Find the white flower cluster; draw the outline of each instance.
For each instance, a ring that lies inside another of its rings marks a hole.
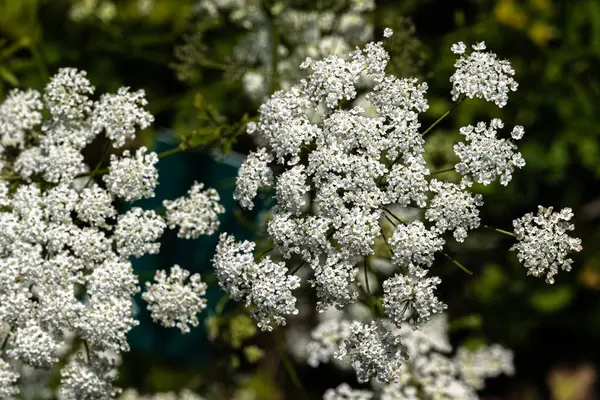
[[[401,267],[405,267],[410,273],[421,277],[427,274],[427,269],[433,264],[435,253],[442,250],[445,241],[434,231],[428,229],[422,222],[417,220],[407,225],[399,225],[395,230],[393,234],[388,240],[393,251],[392,262]]]
[[[15,395],[19,394],[19,390],[16,384],[19,378],[19,374],[13,371],[12,367],[8,363],[2,359],[0,359],[0,398],[10,398]]]
[[[458,349],[455,359],[461,378],[470,386],[477,390],[483,389],[485,384],[483,379],[496,377],[502,374],[512,375],[514,373],[513,356],[512,352],[497,344],[486,347],[482,347],[474,350],[463,348]]]
[[[316,328],[312,330],[310,341],[307,343],[305,351],[307,356],[307,364],[312,367],[316,367],[322,363],[327,363],[334,359],[333,356],[343,341],[349,337],[351,332],[351,322],[342,318],[329,318],[318,324]]]
[[[141,290],[129,258],[159,252],[159,240],[166,226],[164,219],[153,211],[134,207],[119,215],[114,203],[119,199],[130,201],[153,196],[158,179],[156,154],[140,147],[134,155],[125,150],[122,156],[113,155],[103,182],[94,183],[94,176],[77,176],[88,169],[81,151],[102,132],[117,148],[134,136],[136,127],[147,127],[154,118],[142,108],[146,103],[143,91],[132,93],[123,88],[115,95],[103,95],[98,102],[91,99],[94,89],[83,71],[67,68],[59,71],[49,82],[43,95],[34,91],[13,91],[0,107],[0,328],[3,351],[0,360],[0,397],[4,398],[17,393],[16,381],[23,368],[49,369],[64,364],[59,392],[62,399],[106,399],[118,392],[111,386],[115,376],[113,365],[101,357],[106,352],[118,353],[129,350],[126,335],[138,322],[133,315],[133,295]],[[192,277],[191,285],[175,284],[188,272],[178,270],[168,281],[149,286],[152,314],[163,323],[196,323],[192,314],[204,308],[204,285]],[[175,215],[168,222],[198,220],[201,206],[219,210],[216,194],[207,195],[210,205],[199,204],[195,189],[193,208],[180,200]],[[73,345],[77,354],[69,360],[61,359]],[[205,233],[213,232],[217,225],[211,221],[211,229],[202,228]],[[48,110],[49,118],[41,117],[44,107]],[[85,360],[80,348],[82,341],[86,350]]]
[[[344,340],[335,354],[336,358],[343,359],[351,364],[356,369],[358,383],[363,383],[375,378],[382,382],[388,382],[393,381],[401,366],[408,358],[405,346],[401,344],[400,339],[379,322],[373,320],[369,325],[358,321],[352,321],[349,337]]]
[[[156,283],[146,282],[147,291],[142,294],[142,298],[148,303],[148,308],[154,321],[159,322],[166,327],[178,327],[184,334],[190,331],[188,324],[195,327],[199,324],[197,314],[206,308],[206,301],[203,297],[206,293],[207,285],[202,282],[199,274],[194,274],[190,276],[190,273],[175,264],[168,273],[161,270],[156,272],[154,279]],[[189,278],[189,283],[184,282]]]
[[[259,187],[274,187],[276,203],[266,228],[277,252],[286,260],[300,259],[312,268],[314,275],[309,282],[316,289],[318,312],[333,306],[341,309],[357,300],[357,261],[373,256],[376,239],[385,236],[380,224],[383,216],[391,221],[395,231],[387,241],[396,275],[383,281],[383,311],[398,328],[408,321],[414,324],[426,321],[447,307],[434,293],[441,280],[437,277],[427,277],[436,253],[443,250],[445,233],[451,232],[457,242],[465,241],[469,231],[480,227],[479,209],[483,204],[482,195],[470,192],[471,182],[489,183],[497,177],[507,184],[515,167],[521,168],[524,162],[512,141],[496,138],[496,130],[503,126],[499,120],[461,128],[469,144],[462,143],[454,147],[461,161],[456,169],[465,175],[461,185],[432,178],[424,156],[424,141],[418,116],[429,108],[426,98],[427,84],[412,78],[400,78],[384,73],[389,57],[382,43],[370,43],[343,56],[332,54],[320,60],[306,59],[300,66],[309,73],[299,84],[274,93],[259,109],[259,121],[248,124],[248,130],[262,146],[247,158],[238,172],[235,197],[243,208],[252,209]],[[356,369],[362,381],[374,376],[389,380],[400,365],[405,352],[397,337],[379,325],[352,324],[346,352],[340,351]],[[458,61],[453,96],[463,93],[470,97],[482,97],[503,105],[507,98],[505,91],[517,89],[509,80],[510,63],[497,61],[493,53],[483,53],[480,44],[471,56]],[[245,298],[254,284],[245,271],[255,264],[251,254],[254,245],[247,242],[237,246],[223,238],[219,251],[230,247],[229,257],[219,256],[216,265],[222,287],[238,299]],[[338,339],[340,325],[322,326],[324,337],[313,338],[311,364],[317,364],[330,358],[332,343]],[[394,204],[424,209],[423,220],[404,224],[386,208]],[[523,127],[516,126],[511,138],[518,141],[523,135]],[[498,65],[499,79],[491,77]],[[291,293],[283,284],[287,301]],[[464,52],[460,44],[452,49]]]
[[[424,279],[418,279],[408,276],[398,274],[383,282],[383,297],[382,304],[386,313],[393,322],[399,327],[401,323],[410,319],[419,323],[430,319],[431,315],[443,312],[448,306],[437,298],[434,292],[437,286],[442,280],[438,277],[431,277]]]
[[[209,16],[228,19],[245,30],[233,52],[233,60],[247,69],[242,78],[244,89],[247,95],[256,100],[263,100],[268,94],[274,66],[277,70],[278,82],[283,88],[289,88],[303,73],[296,67],[308,57],[318,59],[330,54],[342,55],[350,50],[353,46],[364,43],[373,37],[373,27],[369,20],[367,13],[375,9],[375,4],[373,0],[356,1],[352,0],[341,0],[335,3],[336,12],[330,9],[312,10],[297,8],[284,3],[266,7],[258,0],[223,1],[217,0],[200,0],[197,5],[201,18],[205,19]],[[192,42],[175,53],[181,56],[182,65],[178,68],[181,78],[185,77],[188,68],[186,64],[194,61],[187,58],[193,54],[185,54],[194,47]],[[273,42],[273,35],[278,37],[278,41]],[[276,42],[277,48],[272,48]]]
[[[468,234],[467,230],[476,229],[480,224],[479,211],[477,207],[483,206],[482,194],[472,194],[460,188],[459,185],[449,182],[443,182],[433,179],[430,183],[430,190],[435,194],[430,203],[428,208],[425,213],[425,218],[434,223],[434,228],[437,232],[442,233],[449,230],[453,231],[453,236],[458,242],[462,242],[467,238]]]
[[[286,321],[284,316],[299,313],[295,306],[296,299],[291,292],[300,286],[300,278],[292,275],[287,275],[287,269],[284,262],[275,263],[268,257],[263,258],[258,264],[254,262],[252,253],[255,247],[254,243],[246,241],[240,243],[235,241],[235,237],[222,233],[212,261],[221,287],[235,300],[245,300],[246,306],[252,305],[252,315],[257,321],[258,326],[263,330],[272,330],[274,325],[285,325]]]
[[[506,186],[512,178],[514,167],[521,168],[526,164],[520,153],[515,151],[518,147],[508,139],[498,139],[496,135],[497,129],[503,128],[503,122],[498,119],[492,119],[488,128],[485,122],[479,122],[475,127],[471,125],[460,128],[460,133],[465,136],[468,144],[462,142],[455,145],[454,150],[460,161],[456,166],[456,171],[463,176],[461,183],[464,186],[471,186],[473,182],[488,185],[499,176],[501,184]],[[521,126],[515,126],[512,133],[512,138],[516,140],[522,138],[524,130]]]
[[[405,323],[395,334],[407,346],[410,358],[397,368],[388,383],[381,383],[375,380],[371,381],[372,390],[355,390],[345,384],[339,386],[326,392],[323,399],[355,399],[402,400],[433,400],[437,399],[458,400],[478,400],[477,391],[484,387],[484,379],[504,374],[510,375],[514,372],[512,352],[496,344],[472,350],[460,347],[454,357],[450,356],[451,348],[447,334],[447,323],[444,315],[437,315],[418,330]],[[387,325],[387,321],[382,321],[381,326]]]
[[[495,103],[498,107],[503,107],[507,103],[509,91],[517,91],[518,84],[513,78],[515,72],[508,60],[499,60],[496,54],[492,52],[485,52],[486,46],[483,41],[472,46],[473,50],[468,56],[464,54],[466,51],[466,45],[462,42],[452,45],[452,51],[460,56],[454,65],[457,71],[451,76],[450,81],[453,86],[451,92],[454,102],[458,99],[460,95],[464,95],[470,98],[482,98],[487,101]]]
[[[220,198],[218,193],[215,189],[211,188],[202,191],[204,184],[195,182],[188,192],[188,197],[181,197],[173,201],[169,200],[162,201],[166,211],[166,221],[170,230],[179,226],[178,237],[188,239],[195,239],[203,235],[211,235],[215,232],[219,225],[219,214],[223,214],[225,211],[224,207],[219,203]]]
[[[370,391],[354,389],[350,387],[347,383],[341,383],[337,388],[333,389],[328,389],[323,396],[323,400],[369,400],[373,398],[373,394]]]
[[[580,239],[569,236],[568,232],[574,230],[574,225],[569,222],[574,214],[570,208],[565,208],[558,212],[554,212],[552,207],[546,208],[538,205],[538,214],[529,213],[513,221],[514,231],[518,242],[510,249],[516,251],[519,259],[528,270],[528,274],[537,277],[546,275],[546,282],[550,284],[554,283],[554,277],[560,269],[570,271],[573,260],[567,256],[569,252],[579,252],[582,248]]]

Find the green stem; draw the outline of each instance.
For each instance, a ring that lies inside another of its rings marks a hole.
[[[502,234],[516,238],[517,236],[513,233],[508,231],[482,224],[481,226],[488,229],[495,231]]]
[[[87,188],[92,181],[94,177],[98,172],[101,166],[103,161],[107,154],[110,146],[110,142],[107,142],[104,149],[102,154],[99,160],[91,174],[90,173],[89,178],[84,187],[85,188]]]
[[[262,252],[257,255],[256,258],[259,260],[264,256],[274,250],[274,246],[272,243],[271,246]]]
[[[431,174],[429,175],[433,175],[440,174],[448,172],[455,171],[455,167],[451,167],[444,169],[429,173]]]
[[[449,260],[461,269],[466,273],[470,275],[473,275],[473,273],[458,261],[454,259],[446,253],[442,251],[441,253]]]
[[[371,311],[372,315],[375,320],[379,318],[378,317],[374,307],[374,303],[371,292],[369,283],[368,272],[368,264],[367,257],[364,257],[364,275],[368,305]]]
[[[407,223],[406,222],[402,220],[398,217],[386,207],[384,205],[383,209],[385,213],[386,212],[396,220],[400,223],[407,225]]]
[[[28,44],[28,47],[33,57],[34,61],[37,66],[41,76],[43,77],[44,81],[49,80],[50,76],[48,70],[44,61],[41,53],[38,47],[30,40]]]
[[[290,273],[292,275],[296,273],[306,262],[307,261],[304,261],[298,265],[291,270]]]
[[[181,152],[197,147],[197,146],[188,147],[188,145],[184,142],[182,142],[176,147],[165,151],[160,153],[158,153],[158,158],[161,159],[172,155]]]
[[[219,301],[216,306],[215,308],[215,312],[217,316],[218,316],[222,315],[223,312],[225,307],[228,302],[230,297],[228,293],[226,293]]]
[[[83,340],[83,343],[85,351],[87,363],[90,364],[91,362],[90,351],[89,346],[86,340]]]
[[[271,94],[278,90],[278,84],[279,78],[278,71],[279,55],[278,51],[280,40],[277,24],[275,17],[272,12],[271,4],[265,4],[264,7],[268,20],[270,30],[272,59],[271,62],[271,79],[270,83],[269,92]]]
[[[292,381],[297,388],[304,391],[303,387],[299,378],[294,368],[293,364],[289,358],[286,352],[284,341],[280,330],[278,330],[276,334],[277,340],[277,345],[280,357]]]
[[[8,341],[11,335],[12,331],[12,326],[8,333],[7,334],[2,344],[2,346],[0,349],[1,352],[3,353],[5,350],[8,344]]]
[[[455,110],[466,98],[467,97],[463,95],[454,105],[441,116],[431,125],[422,133],[422,136],[424,136],[428,133],[436,126]]]

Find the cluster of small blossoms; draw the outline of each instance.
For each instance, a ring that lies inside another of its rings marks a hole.
[[[142,294],[142,298],[148,303],[148,308],[154,321],[159,321],[163,326],[170,327],[178,327],[183,333],[187,333],[191,330],[188,325],[198,326],[199,322],[197,316],[200,312],[206,308],[206,301],[203,297],[206,292],[207,285],[200,281],[200,274],[193,274],[191,277],[189,272],[176,265],[171,268],[168,277],[166,272],[162,270],[156,272],[154,279],[156,283],[146,282],[147,291]],[[184,283],[189,276],[189,284]]]
[[[570,271],[573,260],[567,256],[572,251],[579,252],[582,248],[580,239],[569,236],[568,232],[574,230],[574,225],[569,222],[574,214],[570,208],[565,208],[558,212],[554,212],[552,207],[547,208],[539,206],[537,215],[529,213],[513,221],[514,231],[518,242],[510,249],[516,251],[519,259],[528,270],[528,274],[538,277],[546,275],[546,282],[550,284],[554,283],[554,277],[560,269]]]
[[[456,71],[449,80],[453,85],[451,92],[453,100],[457,100],[461,94],[471,98],[482,98],[487,101],[495,103],[498,107],[502,107],[507,104],[509,91],[517,91],[518,84],[513,78],[515,72],[508,60],[499,60],[496,54],[492,52],[485,52],[486,46],[483,41],[472,46],[473,50],[469,55],[465,54],[467,47],[462,41],[452,46],[451,50],[460,56],[454,65],[456,69]]]
[[[253,252],[255,244],[247,241],[241,242],[236,242],[233,236],[222,233],[212,261],[221,287],[228,292],[233,300],[244,300],[247,307],[252,305],[252,314],[261,330],[272,330],[274,325],[282,325],[286,324],[285,315],[293,315],[299,313],[295,306],[296,299],[291,292],[300,286],[300,278],[286,274],[288,270],[283,262],[274,262],[268,256],[263,258],[258,264],[254,262]]]
[[[346,383],[341,383],[337,388],[333,389],[328,389],[323,396],[323,400],[371,400],[373,397],[373,393],[369,391],[365,390],[360,390],[351,388],[351,386]]]
[[[249,155],[239,170],[235,195],[243,209],[251,209],[259,188],[274,187],[276,204],[271,210],[266,230],[274,244],[274,249],[294,271],[306,264],[312,268],[313,275],[309,282],[316,290],[318,312],[332,306],[341,309],[355,302],[359,295],[357,276],[360,266],[367,268],[377,239],[386,242],[396,274],[382,283],[383,295],[381,306],[392,324],[351,324],[351,334],[337,354],[355,367],[362,382],[375,377],[390,381],[407,354],[401,342],[390,327],[424,323],[447,307],[434,293],[442,279],[429,275],[436,253],[442,251],[449,232],[458,243],[465,241],[469,233],[480,226],[479,208],[483,205],[482,195],[471,191],[472,182],[489,183],[498,177],[503,184],[508,183],[515,167],[521,168],[524,162],[512,141],[496,138],[496,130],[502,127],[502,121],[493,119],[489,126],[484,123],[460,129],[468,142],[454,147],[461,161],[456,170],[464,175],[462,184],[433,179],[424,158],[424,138],[418,116],[428,109],[426,97],[427,85],[413,78],[399,78],[385,73],[389,56],[380,41],[358,48],[344,56],[333,54],[320,60],[306,59],[301,66],[309,74],[296,85],[273,94],[259,109],[259,121],[248,124],[248,132],[256,137],[260,147]],[[503,107],[508,91],[516,89],[509,62],[497,62],[494,53],[483,53],[481,43],[469,57],[461,56],[453,80],[455,101],[462,92],[469,97],[479,97]],[[265,282],[249,282],[248,266],[256,265],[251,254],[254,245],[247,242],[236,244],[226,237],[217,251],[228,255],[214,258],[222,287],[238,299],[247,299],[249,288]],[[388,209],[395,205],[422,209],[421,220],[405,223]],[[547,256],[561,263],[567,250],[555,241],[547,241],[547,246],[566,250],[550,249]],[[311,362],[317,363],[329,357],[329,344],[324,344],[322,355],[317,352]],[[294,301],[289,285],[282,285],[286,289],[276,292],[290,304]],[[381,226],[385,217],[395,229],[389,239]],[[510,134],[515,141],[522,138],[524,129],[517,125]],[[452,49],[464,52],[460,43]],[[386,38],[393,33],[386,29]]]
[[[519,152],[515,152],[517,146],[509,140],[496,138],[496,130],[504,127],[500,119],[492,119],[488,128],[485,122],[480,122],[475,126],[469,125],[460,129],[461,133],[469,143],[462,142],[455,145],[454,150],[460,161],[456,166],[456,171],[463,176],[461,183],[464,186],[471,186],[474,182],[488,185],[499,176],[501,185],[507,185],[511,179],[515,167],[521,168],[525,165],[525,161]],[[522,126],[515,126],[511,134],[512,139],[517,140],[522,138],[524,131]]]
[[[299,9],[284,3],[279,3],[269,9],[258,0],[225,1],[221,0],[200,0],[196,6],[201,19],[223,17],[246,31],[239,40],[233,51],[232,58],[236,64],[245,67],[242,79],[244,90],[248,96],[257,101],[262,100],[268,95],[274,73],[273,68],[277,69],[278,83],[284,88],[288,88],[303,75],[297,66],[308,57],[318,59],[330,54],[344,54],[357,44],[363,44],[373,37],[373,27],[368,18],[368,13],[376,8],[374,0],[344,0],[336,2],[335,11],[331,9],[313,10]],[[185,45],[176,50],[176,54],[180,60],[177,70],[180,78],[185,79],[189,77],[197,57],[202,56],[196,49],[202,45],[193,43],[198,37],[192,36]],[[274,42],[273,35],[279,38]],[[273,48],[275,42],[277,47]]]
[[[167,211],[165,216],[168,227],[172,230],[179,226],[178,237],[188,239],[195,239],[202,235],[211,235],[215,232],[219,225],[219,215],[224,213],[225,209],[219,202],[220,198],[218,192],[214,189],[210,188],[203,191],[204,184],[195,182],[188,192],[188,197],[181,197],[173,201],[169,200],[163,201],[163,205]]]
[[[399,328],[394,328],[397,335],[407,347],[411,357],[393,370],[394,377],[387,383],[371,380],[372,390],[357,390],[344,383],[334,389],[327,390],[323,398],[329,400],[360,399],[399,400],[431,400],[438,399],[461,400],[478,400],[477,391],[484,388],[484,380],[504,374],[510,375],[514,372],[512,352],[496,344],[475,349],[459,348],[454,356],[450,355],[452,348],[449,343],[446,319],[444,315],[438,315],[418,329],[405,323]],[[383,325],[390,323],[384,320],[379,322]]]
[[[107,352],[118,354],[129,349],[126,335],[138,323],[133,314],[133,295],[141,290],[129,258],[159,252],[159,240],[168,224],[156,212],[135,207],[119,215],[115,203],[120,200],[132,201],[153,196],[158,180],[157,155],[143,147],[132,153],[112,154],[107,173],[97,182],[85,162],[81,151],[101,134],[117,150],[135,136],[136,129],[148,127],[154,118],[143,107],[146,103],[143,91],[131,92],[123,87],[115,94],[105,94],[95,101],[91,98],[95,90],[83,71],[66,68],[60,70],[47,85],[43,95],[33,90],[11,92],[0,108],[0,340],[3,346],[0,361],[0,397],[7,398],[18,392],[18,379],[24,368],[51,369],[63,364],[58,391],[62,399],[106,399],[118,393],[112,383],[115,377],[114,363],[102,357]],[[148,284],[147,298],[152,316],[165,326],[177,326],[187,331],[187,323],[197,325],[196,315],[205,307],[203,297],[205,286],[195,274],[188,285],[182,284],[189,272],[174,267],[168,279],[162,271],[157,274],[157,284]],[[215,214],[222,211],[215,191],[200,192],[196,184],[190,192],[190,199],[179,199],[168,207],[167,222],[172,229],[180,225],[180,237],[213,232],[218,224]],[[190,227],[190,221],[198,222],[198,226]],[[83,342],[86,351],[84,356],[80,347]],[[45,109],[50,118],[42,117]]]

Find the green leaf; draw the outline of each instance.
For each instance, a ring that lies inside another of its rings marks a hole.
[[[556,312],[566,307],[573,300],[573,291],[571,287],[567,286],[556,286],[550,288],[534,292],[530,299],[530,304],[539,311],[547,313],[551,313]]]
[[[244,355],[248,362],[253,363],[255,363],[264,357],[265,352],[257,346],[253,345],[248,346],[244,347],[243,351]]]
[[[0,65],[0,77],[5,81],[13,86],[19,86],[19,81],[17,77],[9,70],[3,66]]]

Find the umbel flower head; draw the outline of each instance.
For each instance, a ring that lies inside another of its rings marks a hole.
[[[159,240],[167,224],[156,212],[135,207],[119,215],[115,206],[117,200],[132,201],[153,196],[158,183],[157,154],[144,148],[111,155],[107,173],[97,182],[81,151],[101,134],[117,149],[133,137],[137,127],[146,128],[154,118],[143,108],[146,103],[144,91],[131,92],[123,87],[114,95],[106,94],[96,101],[91,98],[95,90],[83,71],[67,68],[60,70],[49,82],[43,95],[33,90],[12,91],[0,107],[0,329],[5,349],[0,359],[0,397],[7,398],[17,394],[20,368],[54,368],[59,362],[59,355],[70,347],[85,344],[86,360],[76,346],[77,353],[61,371],[62,378],[59,390],[62,399],[108,399],[118,392],[113,388],[114,366],[102,360],[100,356],[108,351],[118,354],[129,349],[127,333],[139,323],[134,317],[132,296],[141,290],[129,258],[159,252]],[[195,315],[204,308],[204,286],[195,275],[187,286],[182,283],[188,272],[177,268],[167,280],[158,274],[159,283],[148,285],[152,317],[168,326],[178,325],[184,332],[197,323]],[[167,215],[167,222],[182,224],[185,237],[213,233],[219,223],[212,215],[223,210],[213,189],[200,194],[197,184],[190,192],[189,202],[180,199]],[[187,221],[198,221],[198,227],[190,227]],[[44,108],[49,116],[43,119]]]
[[[328,389],[323,398],[332,399],[369,399],[390,400],[405,399],[414,400],[425,399],[478,400],[477,391],[483,389],[485,379],[502,375],[512,375],[514,371],[512,352],[497,344],[470,349],[460,346],[453,356],[448,336],[448,325],[444,315],[437,315],[424,325],[417,329],[405,323],[394,332],[397,338],[407,345],[410,357],[394,369],[394,377],[386,383],[371,379],[371,389],[357,390],[344,383],[334,389]],[[360,344],[360,348],[347,357],[361,371],[378,361],[381,357],[377,351],[378,347],[368,347],[372,343],[367,339]],[[353,341],[355,334],[348,332],[346,337],[338,340],[345,340],[344,349]],[[339,324],[343,322],[349,323],[346,317],[334,318]],[[331,320],[324,320],[317,328],[330,323]],[[381,326],[389,325],[389,321],[380,321]],[[359,322],[353,321],[352,326],[360,326]],[[386,367],[393,365],[388,363]]]
[[[582,248],[580,239],[569,236],[568,232],[574,230],[574,225],[569,222],[574,214],[570,208],[565,208],[558,212],[554,212],[552,207],[547,208],[539,206],[537,215],[529,213],[513,221],[514,231],[518,242],[511,249],[516,251],[519,259],[528,270],[528,274],[538,277],[546,275],[546,282],[550,284],[554,283],[554,277],[560,269],[570,271],[573,260],[567,256],[569,252],[579,252]]]
[[[368,287],[369,261],[381,239],[388,247],[395,274],[379,283],[383,289],[383,312],[397,328],[421,324],[444,310],[446,306],[435,293],[442,280],[429,275],[437,252],[441,252],[451,233],[457,242],[465,241],[469,233],[481,225],[479,208],[483,205],[483,196],[470,190],[474,182],[488,184],[497,178],[505,185],[524,163],[514,141],[521,139],[525,129],[516,125],[509,140],[496,137],[503,124],[499,119],[462,128],[466,141],[454,147],[460,161],[455,170],[464,176],[461,183],[448,182],[432,175],[424,156],[425,130],[421,130],[420,115],[428,110],[427,84],[414,78],[401,78],[385,73],[389,56],[381,42],[372,42],[343,56],[331,54],[319,60],[308,58],[300,65],[308,74],[298,84],[276,92],[260,106],[258,121],[249,123],[247,130],[260,144],[258,150],[250,153],[238,172],[235,197],[243,208],[252,210],[254,199],[262,187],[274,187],[276,203],[267,222],[267,230],[275,251],[285,261],[274,263],[271,256],[255,261],[253,256],[254,242],[236,243],[231,236],[222,236],[213,262],[222,288],[237,300],[245,300],[262,327],[266,326],[264,316],[281,325],[286,315],[295,314],[293,290],[300,282],[290,272],[309,265],[313,273],[309,281],[317,296],[316,309],[320,312],[332,306],[341,309],[357,301],[360,293],[370,295]],[[510,63],[485,50],[483,43],[474,46],[471,55],[463,55],[467,47],[460,42],[451,48],[459,57],[453,77],[452,99],[481,98],[502,107],[506,104],[509,92],[518,89]],[[372,325],[356,322],[337,354],[354,366],[361,382],[375,377],[387,381],[396,379],[406,353],[401,338],[379,323]],[[423,209],[418,220],[406,223],[387,208],[395,204]],[[278,270],[271,280],[257,281],[264,264]],[[317,347],[316,355],[310,361],[316,364],[329,357],[327,346]],[[273,301],[267,302],[252,295],[252,290],[259,287],[263,293],[273,293]],[[390,222],[394,230],[390,238],[382,228],[384,218]],[[455,369],[449,361],[436,358],[442,368]],[[365,287],[356,279],[361,268],[365,274]],[[562,254],[554,256],[551,248],[549,257],[563,262]],[[267,288],[268,283],[279,287]]]

